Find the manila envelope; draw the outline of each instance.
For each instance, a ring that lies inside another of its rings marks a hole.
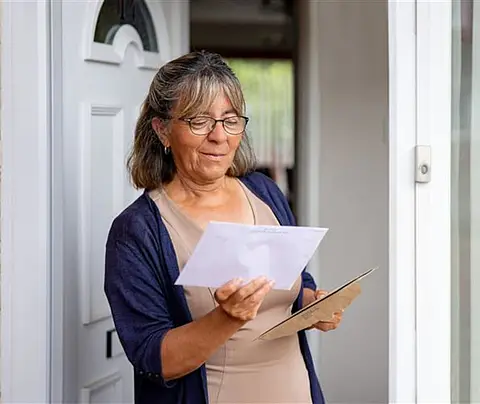
[[[320,321],[328,321],[332,319],[333,313],[345,310],[361,292],[361,287],[359,281],[378,268],[373,268],[350,281],[329,293],[325,296],[313,302],[278,324],[267,330],[258,337],[258,339],[265,340],[271,340],[287,336],[308,328]]]

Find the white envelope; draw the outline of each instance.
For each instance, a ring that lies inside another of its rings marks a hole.
[[[190,258],[174,284],[179,285],[218,288],[234,278],[242,278],[245,283],[255,278],[263,275],[275,281],[274,289],[290,289],[309,261],[328,230],[324,228],[293,226],[259,226],[217,222],[210,222]]]

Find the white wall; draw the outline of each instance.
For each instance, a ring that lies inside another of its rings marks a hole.
[[[381,268],[363,282],[363,293],[346,312],[343,325],[339,330],[324,335],[321,342],[320,377],[328,403],[360,404],[388,402],[388,148],[387,140],[388,116],[388,21],[386,1],[343,1],[321,2],[319,13],[317,47],[320,57],[320,122],[321,145],[319,153],[321,169],[318,175],[321,224],[331,229],[320,248],[320,285],[329,289],[366,269],[377,265]]]
[[[1,32],[2,36],[2,63],[1,67],[2,105],[1,111],[2,145],[1,222],[2,240],[1,262],[2,302],[1,376],[3,402],[48,402],[48,340],[49,336],[48,287],[50,265],[48,244],[49,228],[49,183],[48,179],[49,159],[48,145],[49,133],[47,100],[48,94],[48,6],[47,2],[2,2]],[[25,334],[25,323],[35,332],[33,338]],[[29,179],[29,187],[18,186],[25,182],[25,178]],[[28,366],[20,359],[28,357]],[[35,203],[31,203],[31,196],[35,194]],[[36,33],[33,41],[31,33]],[[28,380],[28,390],[24,385]],[[24,27],[29,27],[28,34]]]

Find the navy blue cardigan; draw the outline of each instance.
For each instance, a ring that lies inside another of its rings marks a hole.
[[[109,233],[106,248],[105,277],[105,292],[110,305],[116,329],[124,350],[134,369],[135,404],[208,404],[206,370],[204,365],[184,377],[171,381],[165,381],[162,377],[162,368],[160,352],[161,342],[167,331],[192,321],[183,288],[173,284],[180,273],[173,245],[157,207],[146,192],[128,207],[114,220]],[[248,188],[271,208],[281,225],[295,225],[295,221],[286,199],[275,183],[263,174],[253,173],[240,179]],[[305,332],[301,331],[298,335],[301,350],[309,375],[312,400],[314,404],[324,404],[324,398],[315,371]],[[292,310],[297,311],[302,305],[303,287],[317,289],[314,280],[306,270],[302,273],[302,288]]]

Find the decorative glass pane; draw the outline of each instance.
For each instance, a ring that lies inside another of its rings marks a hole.
[[[136,29],[141,39],[145,51],[154,52],[158,52],[158,45],[153,20],[146,4],[144,0],[105,0],[100,11],[95,30],[94,41],[101,43],[112,44],[115,36],[120,27],[126,24],[130,25]]]

